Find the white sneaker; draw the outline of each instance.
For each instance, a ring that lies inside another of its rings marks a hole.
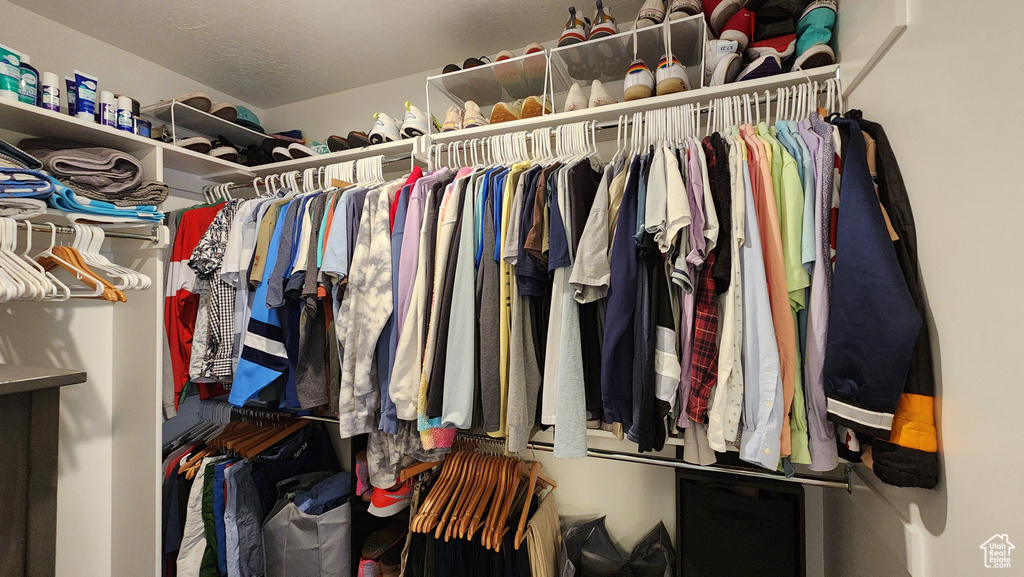
[[[633,62],[628,70],[624,80],[624,93],[625,101],[630,101],[649,97],[654,93],[655,85],[655,79],[643,60],[638,59]]]
[[[613,104],[618,102],[608,91],[599,80],[594,80],[592,85],[590,98],[588,104],[589,108],[593,108],[609,104]]]
[[[466,107],[463,120],[463,128],[470,128],[488,125],[489,123],[486,117],[484,117],[478,105],[474,101],[470,100],[466,102]]]
[[[646,0],[639,12],[633,29],[639,29],[660,24],[665,20],[665,7],[664,0]]]
[[[406,101],[406,113],[404,121],[401,128],[401,133],[404,138],[412,138],[426,134],[429,128],[426,115],[417,107]]]
[[[574,83],[570,88],[568,92],[565,105],[563,111],[566,112],[582,109],[586,109],[588,106],[587,99],[582,89],[578,84]]]
[[[715,40],[710,40],[705,44],[704,67],[704,76],[707,86],[715,86],[734,81],[742,65],[742,59],[738,53],[739,45],[737,41]]]
[[[671,54],[665,54],[661,59],[658,67],[656,71],[656,94],[660,96],[663,95],[676,93],[685,91],[689,89],[689,85],[686,72],[677,59]]]
[[[670,20],[675,20],[695,15],[701,13],[702,4],[700,0],[672,0],[669,5],[668,10],[668,16]]]
[[[446,115],[445,121],[440,132],[448,132],[462,129],[463,125],[463,110],[457,106],[452,105],[448,109]]]
[[[369,134],[369,139],[371,144],[379,144],[385,142],[397,141],[401,138],[401,134],[398,121],[383,113],[376,113],[374,116],[376,120],[374,125]]]

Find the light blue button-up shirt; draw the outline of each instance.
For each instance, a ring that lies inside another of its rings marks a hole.
[[[744,387],[743,430],[739,456],[745,461],[760,465],[770,470],[776,470],[779,464],[783,410],[783,391],[778,347],[772,318],[760,236],[747,161],[743,161],[743,174],[746,212],[749,217],[745,219],[745,241],[741,249],[741,261],[743,304],[743,331],[742,354]]]

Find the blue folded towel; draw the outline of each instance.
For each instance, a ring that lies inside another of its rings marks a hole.
[[[45,199],[55,192],[60,183],[43,173],[38,171],[19,168],[0,167],[0,197],[15,198],[34,198]]]
[[[120,207],[107,202],[91,199],[81,196],[51,177],[47,177],[56,188],[48,200],[51,207],[80,215],[93,215],[110,218],[136,220],[158,223],[162,221],[164,217],[163,213],[157,210],[155,206],[138,206]]]

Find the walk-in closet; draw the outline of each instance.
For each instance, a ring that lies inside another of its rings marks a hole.
[[[245,2],[0,0],[0,573],[0,577],[601,576],[944,577],[1018,571],[1014,542],[1023,537],[1019,419],[1024,316],[1015,248],[1024,205],[1015,185],[1019,127],[1010,105],[1021,88],[1014,27],[1024,10],[1009,0],[976,4],[917,0],[597,0]]]

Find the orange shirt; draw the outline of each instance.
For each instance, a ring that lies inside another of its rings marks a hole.
[[[752,187],[762,247],[774,328],[779,352],[784,404],[780,454],[787,457],[791,452],[790,414],[795,392],[796,337],[786,278],[780,224],[767,154],[763,144],[750,125],[743,125],[740,131],[754,157],[750,165]]]

